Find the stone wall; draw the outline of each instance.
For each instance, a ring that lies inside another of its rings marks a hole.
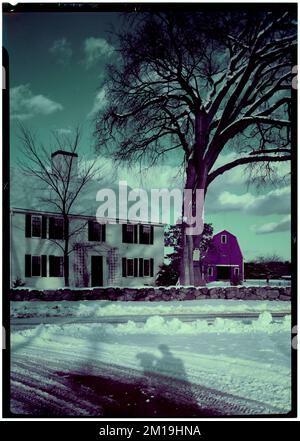
[[[291,287],[267,287],[228,287],[224,288],[188,287],[167,287],[121,288],[114,287],[100,288],[94,288],[70,289],[66,288],[54,290],[37,290],[25,288],[21,288],[11,289],[10,295],[10,299],[14,301],[54,301],[67,300],[71,301],[82,300],[107,300],[130,301],[157,301],[211,299],[233,299],[256,300],[291,300]]]

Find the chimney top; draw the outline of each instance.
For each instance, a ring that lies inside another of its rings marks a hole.
[[[76,153],[60,150],[58,150],[53,153],[52,154],[51,156],[52,158],[59,154],[65,155],[68,156],[78,157],[78,154]]]

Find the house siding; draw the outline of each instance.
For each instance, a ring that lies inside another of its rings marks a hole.
[[[142,244],[138,243],[130,244],[122,242],[122,224],[106,224],[105,242],[88,241],[88,222],[91,218],[75,216],[70,219],[70,232],[74,231],[84,224],[84,229],[77,234],[71,239],[70,246],[76,248],[69,255],[70,286],[82,287],[91,285],[91,256],[103,256],[103,286],[126,286],[131,287],[135,286],[154,285],[157,272],[164,259],[164,226],[160,224],[153,225],[153,244]],[[11,210],[11,284],[18,278],[25,282],[27,287],[46,288],[58,288],[64,286],[64,277],[49,277],[49,256],[63,256],[63,250],[55,243],[47,238],[31,237],[26,237],[26,210]],[[124,258],[134,258],[153,259],[153,277],[122,277],[122,259]],[[37,276],[25,277],[25,255],[38,256],[47,255],[47,277]],[[54,216],[56,214],[44,213],[36,213],[28,211],[28,214]]]

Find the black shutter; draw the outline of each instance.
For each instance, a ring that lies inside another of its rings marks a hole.
[[[42,232],[41,236],[42,238],[46,238],[47,236],[47,218],[46,216],[42,216]]]
[[[127,260],[126,258],[122,258],[122,277],[126,277],[127,275],[127,267],[126,269],[127,264]]]
[[[151,225],[150,230],[150,244],[153,244],[154,242],[154,227],[155,226]]]
[[[106,240],[106,224],[102,224],[101,226],[102,230],[102,234],[101,238],[102,242],[105,242]]]
[[[25,277],[31,277],[31,255],[25,255]]]
[[[49,276],[52,277],[53,277],[54,272],[54,268],[55,262],[54,264],[55,257],[50,255],[49,258]]]
[[[154,275],[154,260],[152,257],[150,260],[150,277],[153,277]]]
[[[123,243],[127,243],[127,228],[126,224],[122,224],[122,241]]]
[[[134,277],[138,277],[138,259],[136,258],[134,258]]]
[[[139,258],[139,277],[143,277],[143,258]]]
[[[52,217],[50,217],[49,220],[49,239],[55,239],[55,219]]]
[[[31,216],[30,214],[26,214],[25,219],[25,237],[31,237]]]
[[[133,241],[134,243],[138,243],[138,229],[139,225],[135,224],[134,227],[134,241]]]
[[[88,223],[88,239],[89,241],[93,241],[93,221],[89,220]]]
[[[41,273],[42,277],[47,277],[47,257],[46,255],[42,255],[41,258]]]

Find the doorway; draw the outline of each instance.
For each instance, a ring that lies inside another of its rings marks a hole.
[[[231,267],[229,266],[216,266],[217,272],[217,280],[230,280],[231,278]]]

